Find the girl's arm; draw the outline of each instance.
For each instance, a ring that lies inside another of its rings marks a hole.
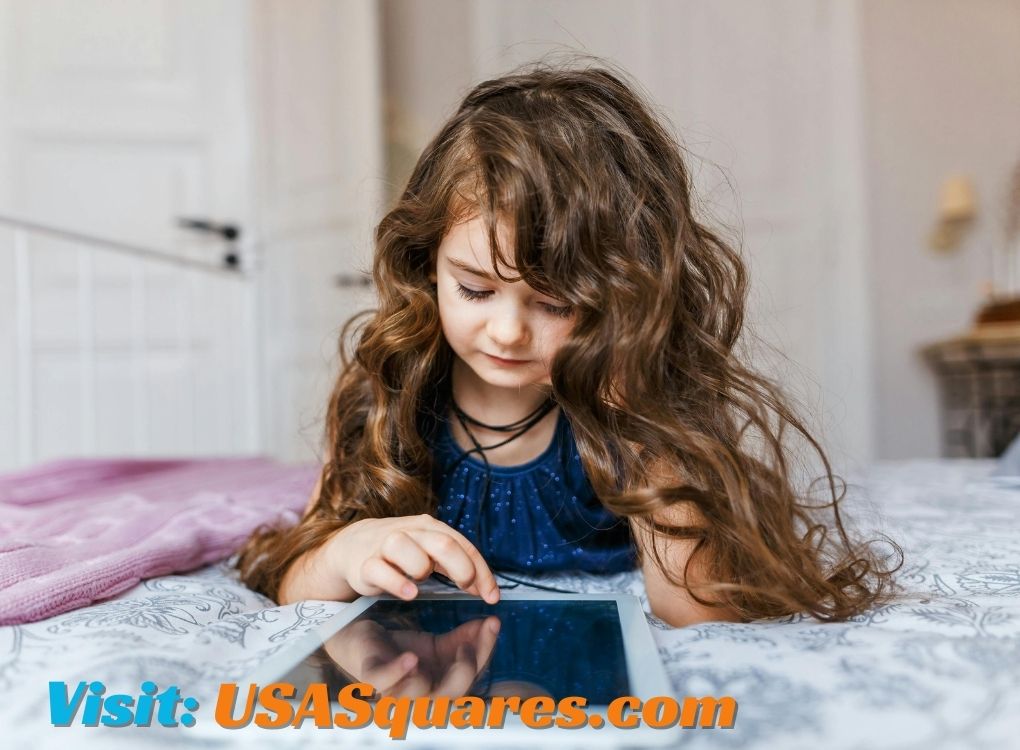
[[[676,539],[652,532],[643,520],[631,518],[631,528],[641,555],[641,565],[652,614],[673,627],[681,627],[702,622],[717,621],[743,622],[739,614],[727,607],[708,607],[697,603],[686,589],[675,585],[666,578],[656,564],[653,549],[653,544],[666,566],[675,577],[682,578],[685,567],[697,541],[688,539]],[[688,505],[674,505],[657,513],[654,520],[664,525],[691,526],[703,525],[703,521],[695,509]],[[706,580],[704,565],[696,559],[692,564],[686,584],[695,589]],[[670,482],[669,473],[660,471],[652,474],[664,482]],[[698,591],[701,599],[712,599]]]
[[[335,554],[328,548],[336,542],[338,534],[334,534],[323,544],[297,558],[290,566],[281,581],[277,598],[280,605],[310,599],[345,601],[352,601],[359,596],[347,583],[345,577],[330,569],[329,561],[336,560]],[[321,473],[302,516],[302,521],[308,517],[318,500],[322,484]]]
[[[294,561],[282,579],[278,592],[278,604],[282,605],[310,599],[319,600],[351,602],[360,596],[347,582],[345,575],[335,569],[334,561],[338,559],[340,539],[345,528],[335,533],[322,545],[305,553]]]
[[[643,576],[652,614],[673,627],[681,627],[702,622],[719,621],[742,622],[742,618],[734,611],[725,607],[707,607],[697,603],[686,589],[675,585],[666,578],[656,564],[651,548],[653,535],[643,526],[632,519],[631,524],[641,555]],[[665,564],[675,576],[682,577],[683,571],[696,543],[694,540],[678,539],[655,535],[654,541]],[[656,516],[657,521],[665,525],[689,525],[691,519],[684,511],[674,506]],[[701,565],[696,561],[691,567],[686,583],[695,589],[705,580]],[[698,592],[702,599],[710,598]]]

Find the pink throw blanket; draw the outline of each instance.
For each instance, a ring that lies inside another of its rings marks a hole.
[[[286,466],[261,457],[197,460],[64,460],[0,477],[0,625],[25,623],[56,615],[123,592],[145,578],[186,571],[230,556],[257,526],[282,520],[295,523],[315,484],[318,469],[314,466]]]

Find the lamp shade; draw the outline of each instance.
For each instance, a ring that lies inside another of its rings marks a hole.
[[[975,216],[977,204],[974,188],[969,177],[962,175],[955,175],[947,178],[941,186],[939,200],[939,217],[945,221],[961,221],[971,219]]]

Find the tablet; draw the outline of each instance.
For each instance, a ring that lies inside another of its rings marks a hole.
[[[313,703],[328,695],[333,732],[402,740],[400,744],[458,746],[577,744],[602,746],[624,744],[649,746],[671,744],[678,740],[678,726],[656,728],[645,723],[642,712],[648,699],[673,695],[638,598],[617,593],[568,595],[542,592],[504,592],[495,606],[467,593],[423,593],[409,602],[390,596],[362,597],[298,641],[273,656],[239,684],[239,691],[281,683],[287,686],[285,698],[303,718],[299,727],[317,730],[311,711],[324,711]],[[408,672],[399,661],[410,651],[418,661]]]

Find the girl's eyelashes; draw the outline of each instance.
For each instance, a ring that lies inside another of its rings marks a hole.
[[[562,318],[569,318],[573,313],[573,308],[569,306],[556,306],[543,303],[543,307],[551,314],[555,315]]]
[[[459,295],[468,300],[477,301],[488,297],[494,293],[491,291],[481,291],[472,289],[465,287],[458,282],[456,285],[456,289]],[[567,318],[571,316],[573,312],[572,306],[557,306],[545,303],[540,303],[543,308],[549,313],[558,317]]]
[[[485,298],[491,295],[492,291],[481,291],[475,290],[465,287],[459,283],[457,283],[456,288],[459,294],[464,298],[470,300],[477,300]]]

